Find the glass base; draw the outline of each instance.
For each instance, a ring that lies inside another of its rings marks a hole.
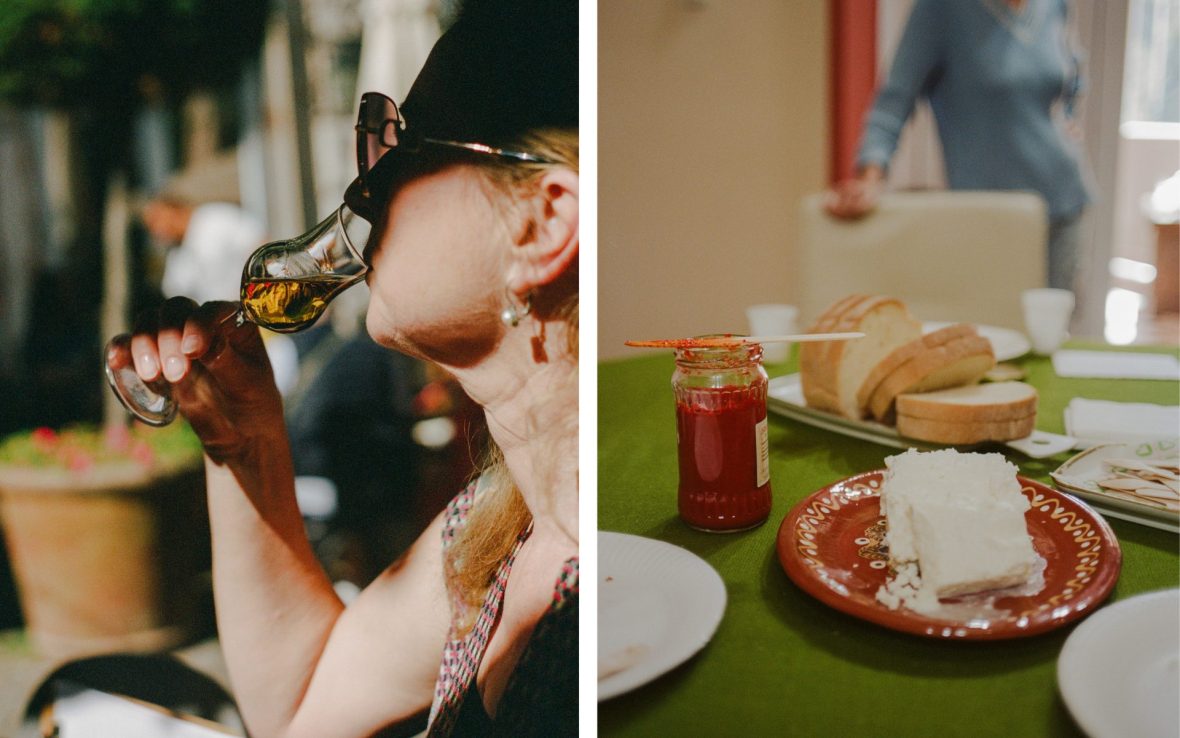
[[[130,349],[130,335],[122,334],[114,338],[108,343],[105,355],[104,368],[108,383],[123,406],[135,417],[146,424],[158,427],[167,425],[173,421],[177,413],[177,405],[171,396],[171,385],[163,378],[150,382],[143,381],[135,371]]]
[[[768,518],[765,518],[753,524],[741,527],[720,529],[714,528],[708,528],[702,527],[689,523],[682,518],[682,522],[689,527],[695,530],[707,533],[721,534],[736,533],[748,531],[758,528],[765,523]]]

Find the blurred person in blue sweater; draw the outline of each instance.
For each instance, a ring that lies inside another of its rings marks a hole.
[[[928,98],[937,124],[949,187],[955,190],[1019,190],[1036,192],[1045,200],[1049,221],[1048,252],[1049,286],[1071,290],[1076,269],[1080,218],[1090,199],[1081,164],[1080,143],[1073,120],[1074,108],[1082,84],[1078,60],[1068,42],[1067,26],[1070,10],[1068,0],[916,0],[888,75],[869,114],[858,152],[855,177],[838,183],[827,199],[827,211],[839,218],[860,218],[875,209],[902,129],[919,98]]]

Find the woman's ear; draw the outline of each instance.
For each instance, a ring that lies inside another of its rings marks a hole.
[[[522,241],[514,247],[514,258],[508,272],[508,286],[515,294],[522,295],[556,280],[570,267],[577,255],[579,246],[579,181],[577,173],[565,167],[557,167],[547,172],[541,179],[534,197],[534,215],[532,228],[526,230]]]

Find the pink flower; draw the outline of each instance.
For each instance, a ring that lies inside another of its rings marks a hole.
[[[95,460],[92,455],[80,449],[75,448],[67,450],[65,461],[67,468],[71,471],[77,473],[82,473],[90,470],[95,464]]]
[[[127,426],[121,423],[117,423],[112,425],[107,426],[104,431],[104,442],[107,449],[117,453],[124,453],[129,449],[132,439],[130,431]]]
[[[129,454],[132,459],[144,467],[149,467],[153,465],[155,461],[155,454],[149,445],[144,440],[136,440],[131,445]]]
[[[36,449],[43,453],[51,453],[56,445],[58,440],[58,435],[52,428],[44,427],[37,427],[31,434],[31,439]]]

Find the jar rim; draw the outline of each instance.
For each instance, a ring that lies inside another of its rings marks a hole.
[[[762,360],[763,346],[758,343],[740,343],[730,346],[677,347],[674,349],[675,359],[678,363],[701,364],[713,364],[717,363],[732,364],[736,362],[745,363],[758,363]],[[724,333],[699,335],[693,338],[744,338],[741,334]]]

